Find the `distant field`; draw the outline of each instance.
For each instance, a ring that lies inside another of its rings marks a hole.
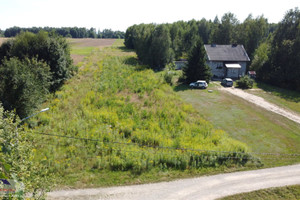
[[[67,40],[72,44],[70,45],[81,47],[96,47],[100,48],[110,46],[117,40],[115,39],[101,39],[83,38],[72,38]]]
[[[93,51],[105,47],[111,46],[116,40],[114,39],[100,39],[84,38],[76,39],[68,39],[68,40],[71,46],[71,56],[74,62],[74,64],[76,64],[80,62]]]
[[[0,37],[0,45],[3,45],[1,44],[10,38],[4,38]]]

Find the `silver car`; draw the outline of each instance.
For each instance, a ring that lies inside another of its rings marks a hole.
[[[208,87],[208,83],[207,85],[206,81],[202,80],[198,80],[197,82],[190,83],[190,88],[194,89],[195,88],[206,89]]]
[[[230,78],[224,78],[221,83],[224,87],[232,87],[233,85],[233,80]]]

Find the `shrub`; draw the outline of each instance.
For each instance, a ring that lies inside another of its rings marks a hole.
[[[6,179],[13,180],[16,182],[24,184],[23,188],[19,188],[18,199],[25,199],[24,194],[28,195],[31,194],[34,199],[41,199],[49,188],[51,181],[49,176],[47,176],[47,170],[44,164],[42,164],[40,160],[36,161],[34,159],[34,155],[36,151],[34,147],[33,136],[27,132],[26,132],[17,126],[20,122],[13,112],[4,112],[3,108],[0,103],[0,159],[1,163],[0,168],[0,173],[1,179]]]
[[[238,88],[247,89],[252,88],[253,86],[253,80],[248,76],[244,76],[242,77],[238,80],[236,82]]]
[[[164,80],[167,84],[172,85],[173,85],[172,79],[174,74],[172,73],[174,72],[169,71],[165,71],[164,74]]]
[[[61,87],[65,80],[71,77],[75,70],[72,65],[72,61],[70,55],[70,49],[68,44],[65,38],[59,37],[55,35],[48,36],[48,33],[42,31],[37,34],[30,33],[28,32],[24,32],[17,36],[14,40],[10,40],[2,44],[0,48],[0,64],[3,62],[5,57],[9,59],[13,57],[16,57],[21,60],[28,58],[30,59],[35,58],[39,61],[43,61],[47,63],[50,67],[51,75],[51,91],[54,91]]]
[[[38,61],[34,58],[21,61],[16,58],[12,58],[9,60],[5,59],[2,65],[0,65],[0,73],[2,76],[0,79],[0,100],[2,101],[3,105],[6,110],[12,110],[16,109],[17,114],[22,118],[30,114],[32,110],[36,109],[40,103],[41,103],[45,100],[49,90],[51,76],[49,67],[46,63]]]

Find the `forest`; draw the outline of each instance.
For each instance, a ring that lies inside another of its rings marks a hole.
[[[191,20],[187,22],[180,21],[170,24],[145,24],[133,25],[126,30],[124,43],[127,48],[135,50],[141,63],[148,65],[152,68],[158,70],[162,69],[175,60],[186,59],[196,45],[199,38],[206,44],[243,44],[251,60],[247,68],[249,70],[255,70],[257,73],[257,79],[264,82],[281,87],[296,90],[300,90],[300,51],[299,47],[300,35],[300,12],[298,8],[288,10],[283,19],[278,24],[268,23],[268,19],[263,16],[254,17],[250,14],[241,24],[233,13],[225,13],[220,20],[217,16],[213,21],[204,19],[199,21],[195,20]]]
[[[110,29],[104,29],[103,31],[97,30],[93,27],[89,29],[81,27],[63,27],[59,28],[49,27],[42,27],[22,28],[15,26],[10,28],[9,28],[4,31],[0,30],[0,36],[9,37],[14,37],[18,34],[22,32],[27,32],[38,33],[39,31],[54,32],[59,35],[64,37],[75,38],[112,38],[123,39],[125,34],[124,32],[120,31],[114,31]]]

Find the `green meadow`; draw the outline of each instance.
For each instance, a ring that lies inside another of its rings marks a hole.
[[[71,79],[42,106],[51,108],[48,112],[42,113],[28,124],[28,131],[35,135],[35,140],[33,144],[36,159],[48,166],[48,173],[55,176],[57,187],[67,186],[72,187],[88,187],[152,182],[177,178],[228,171],[238,170],[261,165],[260,160],[254,156],[250,155],[248,145],[230,137],[228,133],[215,127],[201,116],[202,114],[189,103],[184,102],[171,86],[165,82],[162,73],[156,73],[144,66],[139,65],[134,53],[123,48],[122,40],[117,40],[113,46],[92,51],[78,66],[79,70],[77,75]]]

